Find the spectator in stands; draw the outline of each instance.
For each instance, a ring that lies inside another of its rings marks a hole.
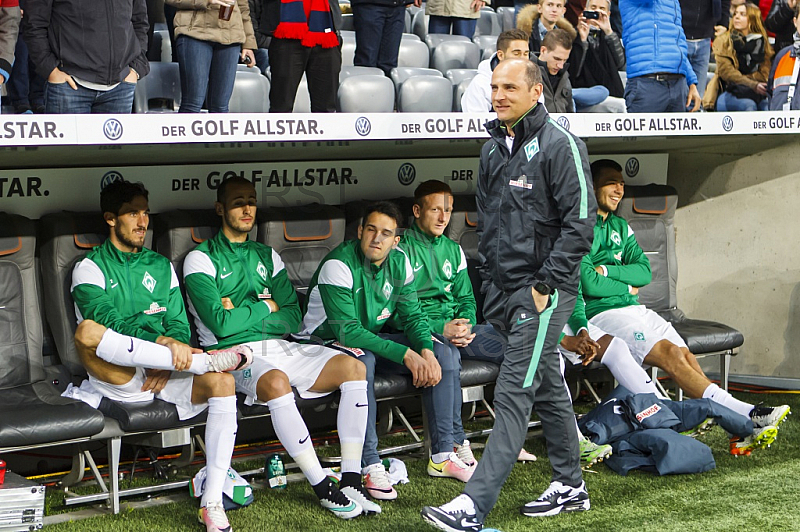
[[[462,112],[483,112],[492,111],[491,92],[491,81],[492,71],[501,61],[511,58],[528,58],[529,54],[528,43],[528,34],[522,30],[516,29],[503,31],[498,37],[496,47],[497,51],[488,59],[484,60],[479,64],[477,73],[470,83],[461,99]]]
[[[626,52],[628,78],[625,90],[627,112],[685,112],[689,107],[692,112],[700,110],[701,100],[697,88],[697,78],[688,59],[686,39],[682,27],[680,7],[677,0],[621,0],[620,7],[624,32],[622,36]]]
[[[559,27],[548,32],[541,44],[541,50],[537,62],[542,74],[544,102],[548,112],[557,113],[570,113],[574,112],[573,92],[569,77],[568,66],[568,61],[574,37]]]
[[[237,390],[246,395],[247,405],[259,401],[269,407],[275,433],[287,452],[298,465],[310,483],[322,506],[341,518],[350,519],[362,513],[380,513],[380,507],[372,502],[362,486],[360,464],[367,419],[367,386],[364,363],[327,347],[294,343],[281,338],[298,331],[301,315],[297,297],[279,254],[267,246],[247,238],[256,221],[257,201],[255,186],[245,178],[233,178],[223,182],[217,190],[216,212],[221,218],[222,227],[215,237],[202,243],[187,255],[184,265],[185,284],[201,345],[207,349],[224,349],[237,344],[248,346],[255,355],[251,367],[245,372],[233,372]],[[306,426],[296,406],[293,386],[303,398],[321,397],[339,389],[338,428],[342,457],[342,478],[338,488],[325,474],[316,455]]]
[[[709,107],[714,108],[713,99],[716,95],[716,110],[721,111],[745,111],[768,110],[767,83],[771,66],[771,59],[774,54],[760,16],[760,9],[748,4],[737,7],[731,20],[729,31],[716,39],[713,47],[717,65],[716,74],[712,81],[722,81],[724,90],[720,90],[717,84],[710,90],[705,102]]]
[[[25,36],[31,58],[39,74],[48,80],[45,87],[45,105],[47,113],[131,113],[135,86],[138,79],[150,72],[146,55],[148,24],[145,0],[111,0],[94,4],[90,7],[80,0],[64,0],[57,2],[28,2],[23,21]]]
[[[268,3],[267,23],[262,31],[273,33],[269,51],[271,73],[270,112],[292,112],[296,95],[302,76],[306,73],[312,112],[335,112],[342,59],[339,31],[341,24],[341,10],[337,0],[274,0]]]
[[[396,205],[390,202],[377,202],[367,206],[358,233],[359,239],[344,242],[322,260],[309,286],[307,310],[303,322],[303,332],[323,341],[335,340],[350,351],[366,352],[370,355],[362,359],[367,366],[367,378],[369,382],[369,419],[362,462],[366,476],[366,488],[373,497],[381,499],[395,499],[397,495],[389,480],[377,452],[376,418],[377,414],[373,383],[374,373],[410,374],[416,387],[423,388],[423,400],[429,421],[431,455],[427,468],[429,476],[454,478],[466,482],[471,476],[475,466],[464,463],[462,456],[474,463],[474,458],[464,435],[461,418],[460,356],[441,335],[431,333],[429,321],[421,308],[414,286],[414,272],[407,256],[395,248],[399,241],[398,229],[404,218]],[[405,332],[396,334],[378,334],[390,318]]]
[[[189,347],[190,330],[177,277],[169,260],[143,246],[149,223],[148,192],[141,183],[118,181],[103,188],[100,200],[103,217],[109,228],[109,239],[89,253],[74,267],[71,290],[79,323],[75,335],[75,346],[89,377],[78,390],[67,390],[81,399],[95,398],[97,404],[102,396],[123,403],[150,401],[155,397],[175,405],[180,420],[189,419],[208,409],[205,435],[207,476],[199,517],[209,532],[221,532],[229,527],[223,506],[222,488],[230,465],[237,428],[237,410],[233,375],[224,373],[247,367],[253,356],[248,348],[238,346],[214,353]]]
[[[441,507],[423,507],[422,516],[431,524],[447,531],[479,531],[487,514],[494,506],[525,439],[532,406],[540,417],[553,473],[552,482],[540,497],[520,508],[523,515],[533,517],[589,510],[590,502],[580,467],[577,431],[572,406],[561,373],[561,360],[556,351],[559,336],[575,306],[580,259],[591,246],[594,207],[586,148],[582,141],[557,125],[537,103],[542,87],[541,73],[532,62],[515,59],[502,62],[492,74],[493,102],[499,119],[486,124],[491,138],[483,147],[477,189],[479,248],[485,301],[484,316],[493,323],[502,324],[502,332],[509,335],[494,395],[496,420],[480,462],[462,494]]]
[[[800,110],[800,95],[797,91],[798,72],[800,72],[800,67],[796,67],[796,62],[800,52],[800,3],[796,3],[795,8],[795,15],[793,20],[796,30],[793,44],[782,49],[775,58],[770,74],[768,82],[769,106],[770,110]]]
[[[20,80],[19,84],[12,87],[12,83],[8,83],[6,87],[16,112],[30,112],[31,108],[29,102],[26,110],[21,108],[21,104],[28,100],[27,79],[28,60],[27,49],[23,40],[18,38],[20,27],[21,10],[16,0],[0,0],[0,86],[8,82],[13,69],[15,54],[17,59],[16,63],[17,69],[16,77]],[[15,90],[25,88],[24,92]],[[22,88],[22,81],[26,82]]]
[[[265,33],[263,29],[266,25],[267,4],[267,0],[248,0],[250,12],[250,18],[254,33],[258,49],[254,50],[255,62],[262,74],[266,76],[269,63],[268,58],[268,49],[271,38],[269,34]]]
[[[774,50],[780,50],[793,44],[794,40],[795,28],[793,21],[797,0],[774,0],[765,19],[765,28],[775,34]]]
[[[717,31],[724,32],[729,22],[730,0],[680,0],[680,4],[682,16],[682,25],[687,41],[687,53],[688,59],[697,78],[697,88],[700,98],[704,95],[711,52],[711,41]]]
[[[619,36],[613,32],[610,22],[610,0],[588,0],[585,11],[591,18],[586,18],[582,13],[577,26],[578,37],[573,44],[570,56],[570,78],[573,88],[573,94],[578,112],[625,112],[625,103],[623,99],[624,88],[618,71],[625,69],[625,52]],[[587,96],[589,97],[588,104],[600,97],[592,95],[598,88],[605,88],[605,99],[595,105],[587,105]]]
[[[517,13],[517,28],[521,29],[529,34],[529,49],[532,54],[538,54],[543,39],[547,33],[555,28],[559,28],[573,34],[573,39],[576,34],[574,27],[564,18],[565,8],[565,0],[540,0],[538,4],[529,4]]]
[[[165,0],[178,10],[174,18],[177,51],[181,82],[181,102],[179,113],[199,113],[205,102],[210,113],[227,113],[234,85],[239,58],[250,67],[256,66],[254,51],[257,47],[250,18],[248,0],[210,0],[199,3],[193,0]],[[221,10],[231,7],[233,11],[228,20],[222,19]]]
[[[757,432],[743,441],[732,439],[730,447],[732,454],[741,454],[765,443],[760,437],[775,436],[774,428],[790,413],[787,405],[775,407],[755,406],[736,399],[729,393],[709,381],[683,340],[668,321],[638,303],[639,288],[651,283],[651,273],[649,260],[636,241],[635,235],[624,219],[614,214],[624,194],[624,180],[621,167],[614,161],[605,159],[594,162],[591,168],[597,202],[597,219],[591,251],[583,259],[581,265],[581,281],[586,313],[590,323],[625,342],[636,360],[641,364],[658,367],[670,374],[679,386],[692,398],[708,398],[752,420]]]
[[[446,34],[461,35],[472,39],[474,34],[481,10],[487,3],[483,0],[427,0],[426,5],[426,13],[429,17],[428,33],[441,34]]]
[[[353,0],[351,4],[356,41],[356,47],[353,64],[357,66],[376,67],[381,69],[388,76],[393,68],[397,68],[399,49],[405,27],[406,8],[415,0]]]

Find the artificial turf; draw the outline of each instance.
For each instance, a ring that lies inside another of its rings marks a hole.
[[[712,447],[717,469],[702,474],[659,477],[635,471],[626,477],[619,476],[602,464],[597,464],[584,476],[590,493],[592,508],[589,512],[545,518],[527,518],[520,515],[517,508],[540,494],[549,484],[550,470],[542,438],[531,437],[525,447],[539,457],[538,462],[516,465],[485,525],[506,532],[529,530],[544,531],[711,531],[756,530],[783,531],[800,530],[800,497],[796,494],[800,475],[800,454],[797,443],[800,436],[800,420],[791,415],[780,429],[778,440],[768,449],[755,451],[750,457],[734,457],[728,454],[727,437],[718,426],[699,439]],[[398,487],[398,501],[382,503],[383,514],[372,517],[362,517],[346,522],[321,509],[306,482],[293,482],[284,490],[256,489],[252,506],[227,513],[235,531],[338,531],[359,532],[435,530],[422,521],[418,512],[422,506],[447,502],[460,493],[463,484],[455,480],[429,478],[425,472],[425,463],[420,457],[403,457],[412,483]],[[187,498],[180,502],[49,526],[50,531],[82,531],[203,530],[196,521],[197,503]],[[793,411],[800,411],[800,396],[791,394],[765,395],[735,394],[745,400],[770,404],[791,404]]]

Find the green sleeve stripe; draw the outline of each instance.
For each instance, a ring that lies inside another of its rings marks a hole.
[[[539,317],[539,322],[535,344],[528,370],[523,384],[523,388],[527,388],[532,385],[541,355],[550,321],[551,316],[558,304],[558,291],[554,290],[552,297],[552,303],[549,308],[542,312]]]
[[[551,118],[549,118],[549,122],[565,135],[568,138],[576,168],[579,184],[581,196],[580,203],[580,218],[585,218],[588,216],[587,195],[585,176],[581,162],[581,158],[577,146],[573,137],[555,121]]]

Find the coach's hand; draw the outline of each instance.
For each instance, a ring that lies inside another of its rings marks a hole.
[[[531,289],[535,307],[537,312],[540,313],[544,311],[548,303],[549,299],[549,295],[542,294],[532,287]]]
[[[421,355],[409,348],[404,357],[403,363],[411,372],[414,386],[418,388],[434,386],[441,380],[441,368],[432,351],[428,349],[423,349]]]
[[[173,357],[173,365],[176,371],[186,371],[191,365],[194,354],[198,354],[203,352],[201,349],[195,348],[169,337],[161,336],[156,339],[157,344],[165,346],[169,348]]]
[[[146,379],[142,387],[142,391],[150,391],[154,393],[159,393],[166,385],[170,377],[171,372],[167,370],[162,370],[146,369]]]

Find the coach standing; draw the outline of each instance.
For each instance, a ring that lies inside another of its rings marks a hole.
[[[556,350],[560,333],[573,309],[577,293],[580,260],[591,248],[596,205],[585,144],[556,123],[537,102],[543,89],[540,71],[533,62],[515,59],[502,62],[494,70],[492,80],[492,100],[498,119],[486,124],[492,138],[482,147],[477,195],[479,244],[483,282],[485,317],[509,337],[495,392],[495,425],[482,459],[462,495],[440,507],[425,507],[421,512],[427,522],[448,531],[478,531],[494,504],[524,442],[533,404],[541,420],[553,473],[551,486],[537,499],[521,507],[525,516],[541,516],[589,509],[590,503],[579,465],[579,446],[571,402],[565,387]]]

